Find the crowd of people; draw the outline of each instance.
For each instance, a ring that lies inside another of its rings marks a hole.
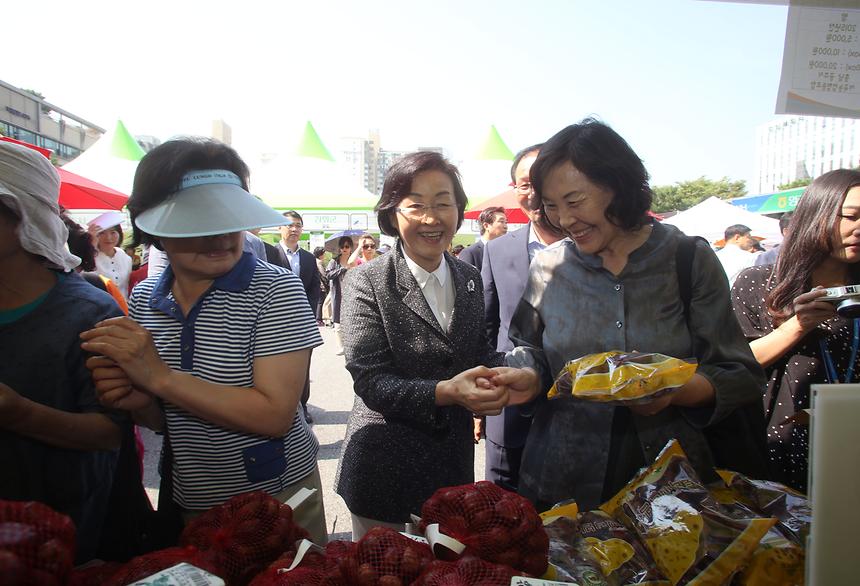
[[[319,326],[331,323],[355,393],[334,486],[352,514],[354,540],[378,524],[402,530],[436,488],[473,482],[475,445],[486,437],[486,478],[533,501],[539,510],[571,498],[587,511],[614,494],[671,439],[678,439],[704,480],[712,480],[715,465],[806,490],[809,439],[805,425],[785,420],[809,406],[811,383],[853,382],[859,338],[857,320],[838,315],[834,305],[821,299],[824,288],[857,283],[860,260],[860,171],[840,170],[822,175],[811,184],[784,229],[783,244],[760,264],[750,252],[756,242],[746,226],[730,226],[721,252],[652,216],[649,176],[640,158],[619,134],[602,122],[588,118],[517,154],[511,169],[511,184],[529,223],[509,233],[504,208],[489,208],[480,215],[480,241],[456,252],[450,246],[464,219],[467,200],[457,168],[439,153],[419,151],[402,156],[389,169],[375,210],[380,232],[395,242],[384,252],[372,234],[337,239],[328,265],[322,246],[310,253],[300,246],[304,220],[296,211],[276,212],[249,193],[249,169],[234,149],[211,139],[177,138],[154,148],[139,162],[128,207],[132,229],[131,246],[145,249],[138,269],[123,248],[122,227],[105,218],[80,227],[58,208],[59,176],[47,158],[18,144],[0,143],[0,335],[7,358],[0,365],[0,466],[0,499],[39,500],[71,516],[78,528],[79,560],[125,558],[175,539],[184,522],[239,493],[260,489],[285,502],[303,488],[318,489],[294,517],[320,545],[326,542],[325,509],[309,404],[311,351],[322,343]],[[555,376],[569,360],[608,350],[644,351],[697,360],[696,375],[673,392],[631,407],[546,398]],[[157,512],[139,503],[140,477],[135,425],[163,432],[162,482]],[[257,235],[262,228],[279,228],[279,243],[264,242]]]

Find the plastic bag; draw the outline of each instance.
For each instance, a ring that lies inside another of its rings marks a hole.
[[[549,567],[543,577],[550,580],[568,581],[579,584],[587,584],[591,586],[610,586],[603,574],[599,561],[592,555],[589,549],[576,548],[576,544],[580,540],[579,525],[575,518],[563,516],[554,516],[544,526],[549,539]]]
[[[514,493],[508,492],[489,481],[482,481],[477,483],[439,489],[423,504],[420,528],[424,532],[429,524],[439,523],[440,532],[463,543],[466,547],[465,554],[472,554],[487,561],[512,567],[533,576],[541,576],[546,570],[549,541],[540,517],[530,501]]]
[[[652,557],[633,532],[607,514],[601,511],[591,511],[580,514],[577,518],[579,538],[574,545],[578,548],[586,548],[598,562],[604,576],[610,578],[612,582],[624,585],[639,584],[666,585],[670,582],[656,571]]]
[[[601,507],[604,512],[614,516],[636,532],[651,554],[658,570],[674,584],[686,584],[694,579],[698,583],[721,584],[745,566],[761,540],[777,520],[767,518],[734,518],[709,493],[697,476],[677,441],[673,440],[664,449],[653,464],[643,471],[615,497]]]
[[[775,517],[778,521],[777,526],[782,534],[794,543],[805,547],[806,540],[811,522],[812,511],[806,496],[782,484],[769,481],[750,479],[741,474],[724,470],[716,470],[729,489],[737,495],[738,501],[750,508],[766,516]]]
[[[688,382],[696,372],[697,364],[695,359],[682,360],[660,354],[624,353],[619,350],[587,355],[568,362],[558,375],[548,394],[549,399],[571,395],[588,401],[626,405],[646,402],[670,392]]]

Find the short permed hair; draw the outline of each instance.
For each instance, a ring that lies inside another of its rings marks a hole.
[[[381,196],[374,209],[377,214],[378,225],[382,233],[389,236],[399,236],[393,217],[399,204],[409,193],[414,179],[421,172],[436,170],[444,173],[451,179],[454,189],[454,195],[458,211],[457,230],[462,224],[466,205],[468,200],[462,185],[458,169],[439,153],[430,151],[417,151],[403,156],[395,161],[386,174]]]
[[[653,196],[649,183],[649,176],[641,160],[625,140],[609,126],[593,118],[586,118],[580,122],[567,127],[553,136],[543,145],[537,158],[530,171],[530,178],[536,197],[536,204],[543,208],[542,200],[544,183],[549,173],[561,164],[570,163],[593,183],[611,192],[613,196],[605,212],[605,216],[610,222],[624,230],[634,230],[651,222],[648,214]]]

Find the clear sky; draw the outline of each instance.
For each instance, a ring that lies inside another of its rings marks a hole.
[[[420,146],[444,146],[454,159],[468,160],[493,123],[512,150],[540,141],[585,116],[593,114],[613,126],[642,157],[656,185],[705,176],[751,180],[755,126],[773,119],[784,41],[787,7],[690,0],[438,0],[432,1],[334,0],[315,2],[149,0],[143,3],[43,1],[26,10],[16,10],[4,29],[4,53],[0,79],[17,86],[41,91],[48,101],[107,129],[120,117],[133,134],[149,134],[164,139],[177,134],[209,134],[212,120],[221,117],[233,127],[233,144],[250,163],[263,152],[287,152],[294,148],[305,120],[311,120],[330,150],[336,151],[339,138],[379,129],[383,148],[410,149]]]

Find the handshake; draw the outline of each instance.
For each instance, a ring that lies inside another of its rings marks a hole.
[[[537,397],[540,391],[539,377],[532,368],[494,367],[479,366],[462,372],[451,379],[439,381],[436,387],[436,405],[441,406],[459,405],[479,416],[490,415],[498,415],[505,406],[527,403]]]

